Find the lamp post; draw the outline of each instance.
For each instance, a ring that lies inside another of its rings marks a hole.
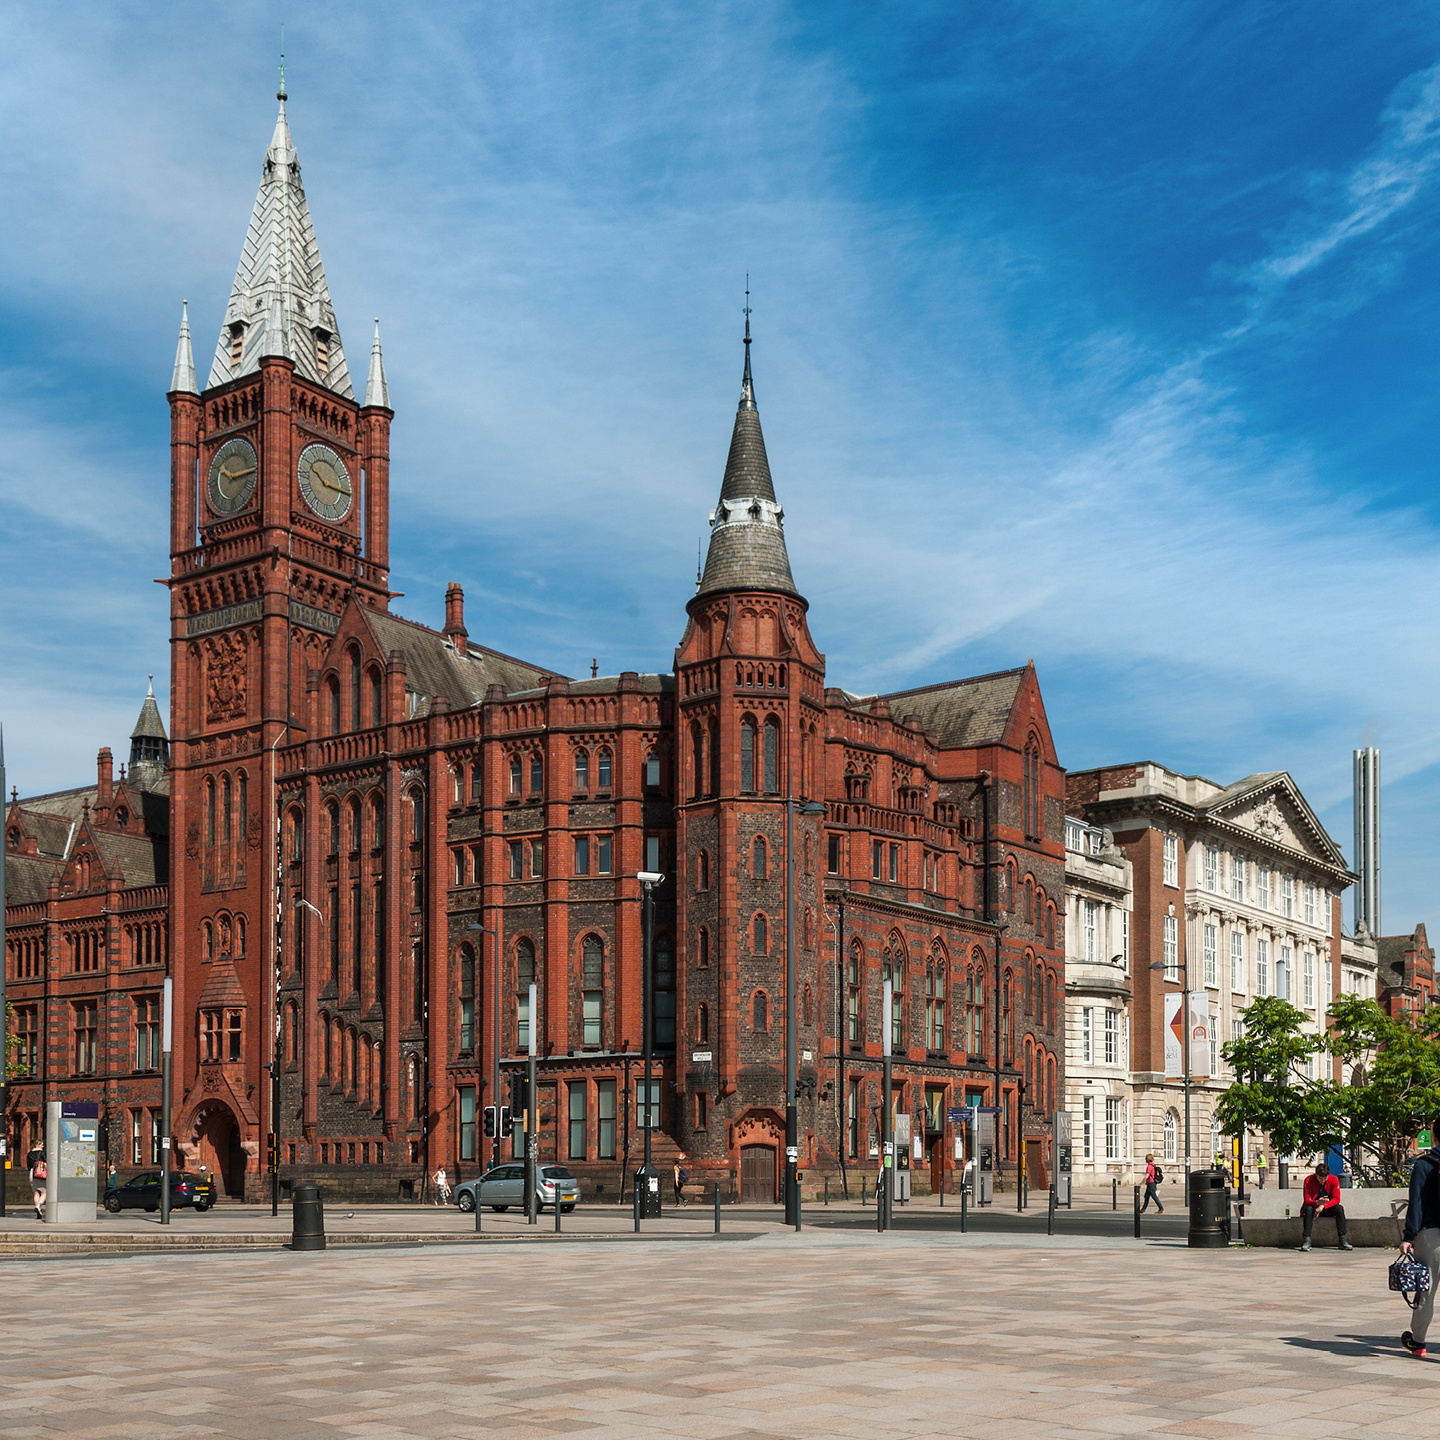
[[[498,1163],[501,1128],[499,1111],[500,1081],[499,1075],[501,1032],[501,1014],[500,999],[501,985],[498,931],[479,924],[470,924],[466,930],[490,936],[492,943],[493,977],[493,1002],[494,1024],[492,1036],[492,1100],[495,1110],[495,1133],[491,1140],[491,1165]],[[477,1228],[479,1207],[477,1189]]]
[[[1189,1186],[1191,1162],[1191,1037],[1188,977],[1188,957],[1183,957],[1179,960],[1180,980],[1182,987],[1182,1053],[1185,1133],[1184,1140],[1185,1157],[1184,1174],[1184,1204],[1189,1205]],[[1167,968],[1165,960],[1150,964],[1151,971],[1162,971]]]
[[[784,801],[786,812],[786,1154],[784,1194],[786,1222],[800,1228],[798,1196],[798,1114],[796,1102],[797,1078],[797,968],[795,960],[795,912],[794,819],[797,803],[792,793]],[[811,801],[800,807],[805,815],[823,815],[827,809],[821,802]]]
[[[877,1228],[882,1231],[889,1229],[893,1187],[894,1161],[891,1110],[892,1068],[891,1037],[893,992],[891,979],[886,978],[882,986],[882,1084],[881,1107],[881,1192],[877,1197]]]
[[[637,878],[643,889],[642,927],[642,994],[644,1115],[643,1136],[644,1157],[642,1171],[644,1191],[637,1203],[638,1214],[645,1215],[651,1206],[651,1194],[656,1195],[652,1206],[656,1216],[660,1213],[659,1187],[652,1191],[651,1133],[654,1125],[652,1084],[651,1079],[653,1036],[653,973],[652,956],[653,934],[653,889],[664,881],[664,875],[657,872],[638,872]]]
[[[536,1069],[538,1018],[538,986],[532,981],[529,986],[528,1001],[529,1013],[528,1028],[527,1099],[525,1156],[525,1196],[527,1223],[538,1224],[538,1106]],[[557,1190],[556,1205],[559,1203]]]
[[[171,1073],[172,1051],[172,979],[167,976],[163,983],[162,1016],[162,1060],[161,1181],[160,1214],[161,1224],[170,1224],[171,1198],[170,1188],[172,1171],[171,1154]],[[55,1162],[58,1176],[58,1156]]]

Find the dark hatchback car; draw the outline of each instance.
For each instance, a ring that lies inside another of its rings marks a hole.
[[[139,1172],[125,1183],[107,1188],[103,1202],[108,1212],[117,1213],[126,1208],[141,1208],[150,1212],[158,1210],[161,1196],[161,1171]],[[191,1207],[199,1213],[207,1210],[215,1203],[215,1186],[213,1176],[179,1172],[171,1172],[171,1208]]]

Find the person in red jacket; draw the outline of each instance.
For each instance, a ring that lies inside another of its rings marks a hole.
[[[1330,1175],[1327,1164],[1322,1160],[1315,1168],[1313,1175],[1307,1177],[1304,1184],[1304,1202],[1300,1210],[1304,1226],[1304,1235],[1301,1250],[1309,1252],[1312,1248],[1312,1231],[1317,1214],[1334,1219],[1337,1229],[1339,1249],[1346,1251],[1354,1249],[1347,1239],[1345,1212],[1340,1202],[1340,1191],[1337,1179]]]

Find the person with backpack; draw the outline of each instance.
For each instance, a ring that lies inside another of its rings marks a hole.
[[[688,1170],[685,1165],[687,1157],[683,1151],[676,1158],[673,1168],[673,1184],[675,1201],[676,1205],[684,1205],[688,1203],[684,1193],[684,1189],[689,1179]]]
[[[45,1217],[43,1213],[47,1195],[48,1168],[44,1149],[31,1150],[27,1157],[36,1219],[43,1222]]]
[[[1164,1208],[1158,1188],[1164,1179],[1163,1169],[1155,1163],[1154,1154],[1146,1154],[1146,1162],[1144,1200],[1141,1209],[1142,1214],[1147,1210],[1152,1199],[1156,1205],[1158,1213],[1164,1214]]]
[[[1322,1160],[1304,1182],[1301,1215],[1303,1222],[1303,1240],[1300,1249],[1305,1252],[1312,1250],[1312,1231],[1317,1214],[1334,1219],[1337,1228],[1338,1248],[1345,1252],[1354,1248],[1347,1240],[1346,1221],[1337,1179],[1330,1174],[1327,1163]]]
[[[1440,1285],[1440,1145],[1418,1158],[1411,1172],[1409,1197],[1400,1249],[1403,1254],[1412,1254],[1429,1268],[1430,1288],[1418,1295],[1413,1313],[1412,1328],[1402,1334],[1401,1341],[1406,1350],[1419,1359],[1426,1355],[1426,1337],[1433,1313],[1437,1289]],[[1432,1124],[1432,1136],[1440,1132],[1440,1116],[1436,1116]]]

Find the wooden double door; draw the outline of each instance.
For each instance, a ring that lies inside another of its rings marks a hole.
[[[772,1204],[777,1199],[777,1149],[772,1145],[748,1145],[741,1148],[740,1198],[742,1202]]]

